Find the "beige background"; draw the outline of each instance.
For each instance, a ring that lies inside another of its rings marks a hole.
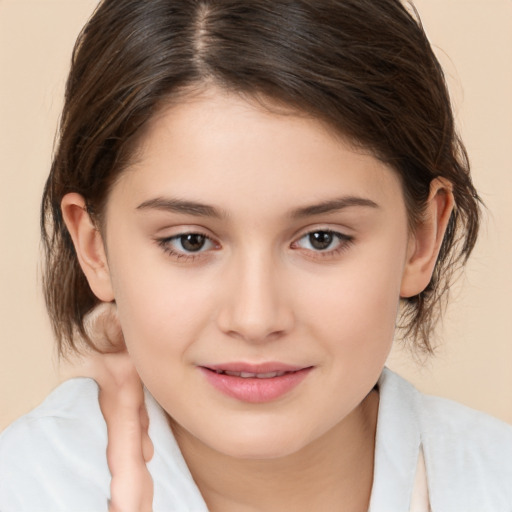
[[[420,367],[406,352],[394,351],[389,364],[416,384],[421,390],[449,397],[512,422],[512,157],[512,0],[418,0],[416,4],[428,33],[446,70],[455,105],[458,122],[473,163],[474,180],[488,206],[489,211],[479,244],[466,274],[454,289],[453,300],[442,329],[442,344],[437,356]],[[49,167],[53,142],[72,45],[80,29],[96,4],[96,0],[0,0],[0,328],[0,429],[39,403],[61,378],[54,353],[52,339],[39,288],[39,256],[38,211],[41,192]]]

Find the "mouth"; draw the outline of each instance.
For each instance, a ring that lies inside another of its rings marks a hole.
[[[261,365],[250,365],[242,363],[229,363],[219,365],[198,367],[212,386],[223,394],[240,401],[251,403],[261,403],[273,401],[289,393],[301,383],[312,371],[313,367],[301,367],[286,365],[278,363],[269,363]]]
[[[272,378],[279,377],[292,372],[278,371],[262,373],[240,372],[220,370],[211,370],[218,374],[221,374],[236,377],[244,378],[244,379],[248,378],[267,379]]]

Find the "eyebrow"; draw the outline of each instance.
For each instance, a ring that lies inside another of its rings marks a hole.
[[[346,208],[355,207],[379,208],[378,204],[369,199],[355,196],[345,196],[343,197],[337,198],[330,200],[324,201],[320,203],[299,208],[292,211],[290,216],[295,219],[323,214],[335,213]]]
[[[135,209],[140,210],[148,210],[152,209],[185,214],[202,217],[206,217],[223,218],[227,217],[227,213],[210,205],[209,205],[187,200],[183,200],[176,198],[168,198],[158,197],[143,202]]]
[[[211,217],[219,219],[227,218],[228,214],[224,211],[210,205],[188,200],[184,200],[176,198],[170,198],[159,197],[147,200],[137,206],[136,210],[160,210],[175,213],[179,213],[202,217]],[[296,219],[323,214],[335,213],[346,208],[356,207],[379,208],[378,204],[369,199],[355,196],[347,196],[325,201],[319,203],[298,208],[293,210],[289,213],[289,217]]]

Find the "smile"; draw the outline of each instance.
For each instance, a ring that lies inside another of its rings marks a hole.
[[[236,364],[219,365],[212,367],[198,367],[210,385],[223,394],[242,402],[253,403],[263,403],[276,400],[291,392],[309,375],[314,367],[295,367],[273,364],[274,368],[270,368],[271,364],[257,366],[253,365],[244,365]]]
[[[266,379],[270,378],[279,377],[287,373],[283,371],[279,372],[278,371],[272,372],[262,373],[240,372],[227,371],[219,370],[214,370],[218,374],[222,374],[231,376],[236,377],[247,378],[251,378]]]

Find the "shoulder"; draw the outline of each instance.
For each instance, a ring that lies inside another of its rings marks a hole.
[[[512,426],[489,415],[448,399],[418,393],[418,405],[417,412],[419,419],[423,443],[432,451],[441,451],[448,460],[451,458],[451,464],[460,463],[460,469],[473,465],[478,466],[480,470],[493,470],[504,472],[509,475],[512,484]]]
[[[510,464],[512,468],[512,426],[491,416],[448,399],[427,395],[419,394],[420,407],[419,411],[422,424],[426,435],[433,439],[449,439],[453,445],[470,452],[475,448],[486,448],[481,455],[485,457],[499,454],[500,458],[505,455],[510,457]]]
[[[430,473],[438,495],[447,500],[452,499],[455,507],[455,501],[448,488],[459,489],[467,503],[465,510],[512,510],[512,426],[481,412],[446,399],[421,394],[419,412],[427,469]],[[475,500],[479,500],[479,508],[473,508]]]
[[[97,383],[90,379],[81,378],[66,381],[53,391],[41,405],[9,426],[0,436],[0,509],[21,511],[54,510],[76,510],[77,504],[84,509],[95,510],[105,509],[108,496],[110,479],[105,453],[107,441],[106,427],[99,407]]]
[[[426,395],[419,392],[409,383],[387,370],[388,389],[394,396],[395,410],[400,416],[401,404],[407,403],[410,409],[402,415],[413,418],[419,433],[419,438],[424,450],[432,509],[477,511],[484,510],[512,510],[512,426],[481,412],[477,411],[448,399]]]
[[[107,428],[98,403],[98,386],[92,379],[80,378],[66,381],[53,391],[41,405],[9,426],[0,436],[0,512],[43,512],[98,511],[107,509],[107,501],[110,495],[110,474],[106,458]],[[154,482],[154,510],[208,511],[185,462],[168,423],[165,413],[146,389],[146,403],[150,420],[149,433],[155,449],[153,459],[147,464]]]
[[[448,399],[429,395],[421,393],[411,384],[390,370],[385,369],[379,383],[384,398],[393,408],[400,409],[401,405],[410,409],[408,412],[414,416],[421,433],[422,440],[430,439],[442,442],[449,440],[454,448],[459,447],[470,450],[480,446],[487,448],[500,447],[500,452],[512,456],[512,426],[489,415]]]

